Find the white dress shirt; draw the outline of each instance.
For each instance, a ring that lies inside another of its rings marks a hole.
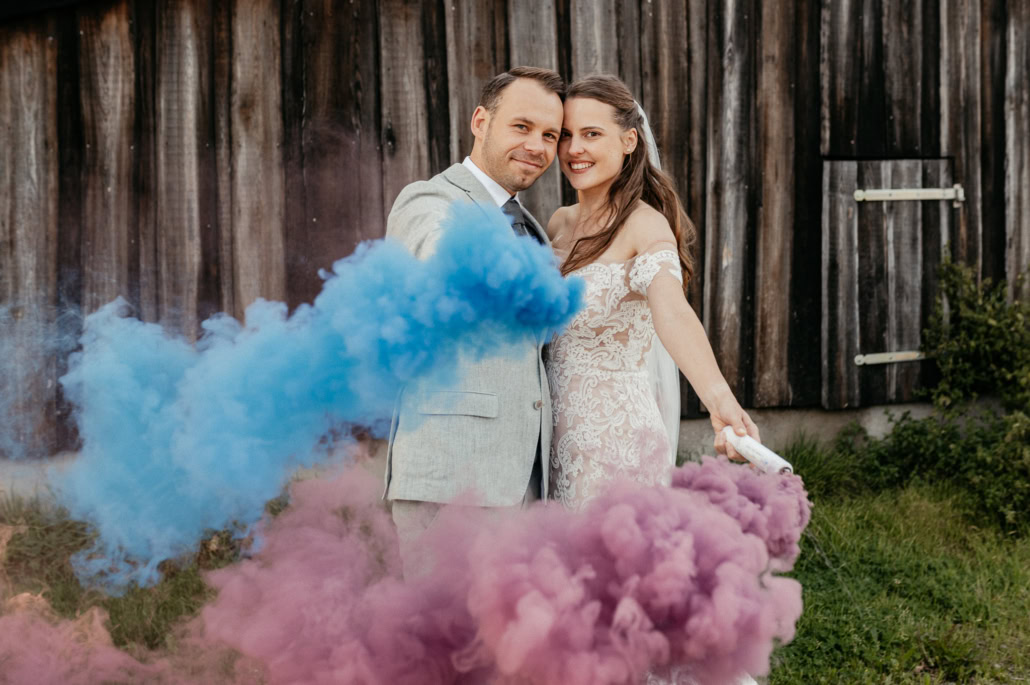
[[[473,162],[469,156],[466,156],[462,163],[476,178],[486,189],[498,207],[501,207],[512,197],[511,194],[484,172]],[[516,201],[524,208],[516,192],[515,197]]]

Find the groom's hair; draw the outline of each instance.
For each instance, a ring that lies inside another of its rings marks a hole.
[[[545,88],[555,93],[564,101],[566,89],[565,83],[558,73],[550,69],[534,67],[519,66],[497,75],[490,80],[484,87],[481,93],[479,104],[492,114],[496,109],[502,93],[505,88],[519,78],[526,78],[536,80]]]

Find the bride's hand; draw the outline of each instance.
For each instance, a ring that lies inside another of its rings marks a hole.
[[[730,459],[744,461],[743,457],[738,454],[729,443],[723,433],[723,427],[730,426],[739,436],[748,435],[761,443],[759,430],[748,414],[740,406],[727,385],[723,390],[716,395],[710,406],[705,404],[709,411],[712,425],[715,432],[715,449],[717,453],[726,454]]]

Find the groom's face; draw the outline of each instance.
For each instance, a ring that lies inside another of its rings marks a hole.
[[[533,79],[519,78],[501,92],[499,102],[492,113],[479,106],[473,115],[472,128],[476,140],[473,152],[473,161],[501,186],[513,194],[529,187],[552,163],[555,156],[563,118],[563,107],[559,96]]]

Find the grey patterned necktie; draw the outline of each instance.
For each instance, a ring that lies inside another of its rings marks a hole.
[[[513,195],[501,208],[502,211],[509,219],[516,234],[520,236],[530,235],[538,239],[534,231],[529,230],[522,207]]]

